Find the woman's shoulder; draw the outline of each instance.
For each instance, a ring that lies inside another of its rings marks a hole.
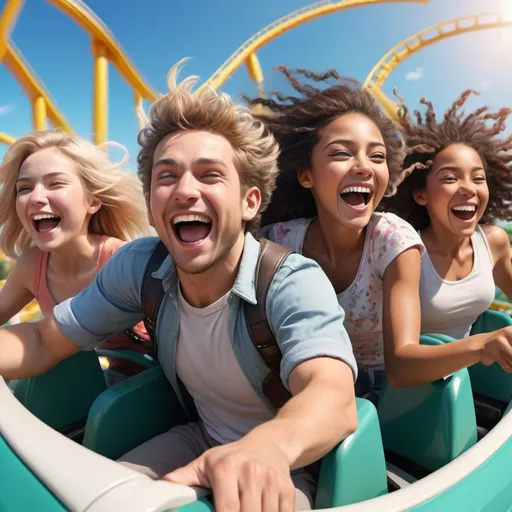
[[[101,243],[103,247],[106,247],[111,248],[116,250],[118,249],[127,243],[127,241],[122,240],[115,237],[106,236],[102,236],[101,239]]]
[[[425,248],[420,236],[409,223],[396,215],[388,212],[380,213],[373,214],[369,227],[371,231],[370,236],[370,253],[374,264],[381,268],[382,273],[393,260],[403,252],[413,247],[418,247],[420,250],[420,255],[424,253]]]
[[[373,214],[370,224],[372,231],[372,238],[382,238],[386,240],[390,240],[400,238],[410,239],[416,242],[421,240],[420,236],[413,226],[403,219],[395,214],[388,212],[377,212]]]
[[[14,280],[29,290],[32,291],[34,284],[34,279],[38,279],[41,272],[46,271],[41,266],[44,261],[44,256],[48,254],[48,253],[42,251],[36,246],[34,246],[24,250],[18,258],[11,260],[9,276],[12,280]]]
[[[497,225],[483,224],[485,225],[479,225],[477,229],[479,228],[487,240],[490,249],[495,260],[499,259],[502,255],[508,256],[510,249],[510,238],[508,233],[501,227]]]
[[[18,266],[18,268],[22,267],[24,270],[28,271],[34,268],[45,254],[45,252],[40,249],[36,246],[32,246],[22,252],[22,254],[15,261],[14,259],[14,264]]]
[[[105,236],[100,237],[100,247],[99,264],[100,268],[114,255],[116,251],[126,244],[127,242],[119,239],[115,237]]]
[[[307,230],[313,218],[299,218],[283,222],[279,222],[272,224],[263,227],[258,234],[258,238],[266,238],[276,243],[290,248],[295,251],[299,251],[302,245]]]

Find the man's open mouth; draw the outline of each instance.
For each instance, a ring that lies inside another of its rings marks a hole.
[[[372,188],[365,186],[348,186],[343,189],[340,193],[341,199],[348,204],[356,208],[362,208],[366,206],[370,200],[373,194]]]
[[[476,205],[463,205],[457,206],[451,209],[452,213],[458,218],[462,220],[466,220],[467,221],[472,219],[476,214],[477,209]]]
[[[212,226],[212,222],[210,218],[202,214],[198,214],[184,214],[175,216],[171,222],[174,231],[177,237],[182,243],[189,244],[195,244],[205,239],[210,233]]]
[[[48,233],[52,231],[59,225],[61,221],[61,217],[51,214],[36,214],[32,218],[36,231],[40,233]]]

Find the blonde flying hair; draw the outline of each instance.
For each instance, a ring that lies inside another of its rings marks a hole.
[[[193,130],[203,130],[225,137],[233,148],[237,162],[243,189],[257,187],[261,194],[261,205],[257,216],[246,224],[246,229],[254,234],[259,228],[261,215],[268,205],[275,185],[278,170],[277,163],[279,148],[273,136],[261,121],[256,119],[247,108],[234,104],[228,95],[219,93],[206,85],[193,92],[193,87],[198,81],[198,76],[189,76],[178,84],[177,76],[184,59],[172,67],[168,75],[168,92],[153,103],[147,116],[140,111],[145,127],[139,132],[138,141],[141,148],[138,157],[138,173],[143,185],[144,192],[150,191],[154,152],[159,142],[167,136],[180,131]]]
[[[16,213],[15,207],[16,197],[16,182],[19,171],[24,161],[33,154],[46,148],[55,148],[75,163],[79,178],[86,194],[99,200],[103,206],[90,218],[89,233],[108,236],[127,241],[150,233],[140,180],[134,175],[121,169],[127,159],[127,154],[120,163],[114,164],[109,161],[105,152],[99,147],[78,137],[55,130],[48,130],[31,133],[17,140],[9,147],[0,166],[0,249],[11,258],[17,258],[27,249],[33,245],[32,239],[23,227]]]

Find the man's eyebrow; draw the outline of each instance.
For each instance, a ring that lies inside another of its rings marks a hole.
[[[153,170],[156,166],[160,165],[164,165],[164,164],[172,167],[176,167],[179,166],[178,162],[175,160],[171,158],[162,158],[153,164]]]
[[[219,159],[202,157],[197,159],[192,162],[192,165],[210,165],[214,164],[226,167],[226,165],[223,161]],[[162,158],[153,164],[153,169],[159,165],[166,165],[170,167],[179,167],[183,165],[176,160],[172,158]]]
[[[224,167],[226,167],[226,166],[225,162],[219,159],[211,158],[200,158],[192,162],[196,165],[212,165],[210,164],[220,165]]]

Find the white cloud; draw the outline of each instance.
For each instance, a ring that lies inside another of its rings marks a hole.
[[[480,87],[481,90],[487,90],[491,88],[493,84],[489,81],[483,81]]]
[[[420,67],[419,67],[414,71],[410,72],[405,75],[405,79],[408,81],[412,81],[421,79],[424,75],[424,69]]]
[[[10,113],[12,109],[12,105],[8,104],[4,104],[6,105],[0,105],[0,116],[6,115]]]

